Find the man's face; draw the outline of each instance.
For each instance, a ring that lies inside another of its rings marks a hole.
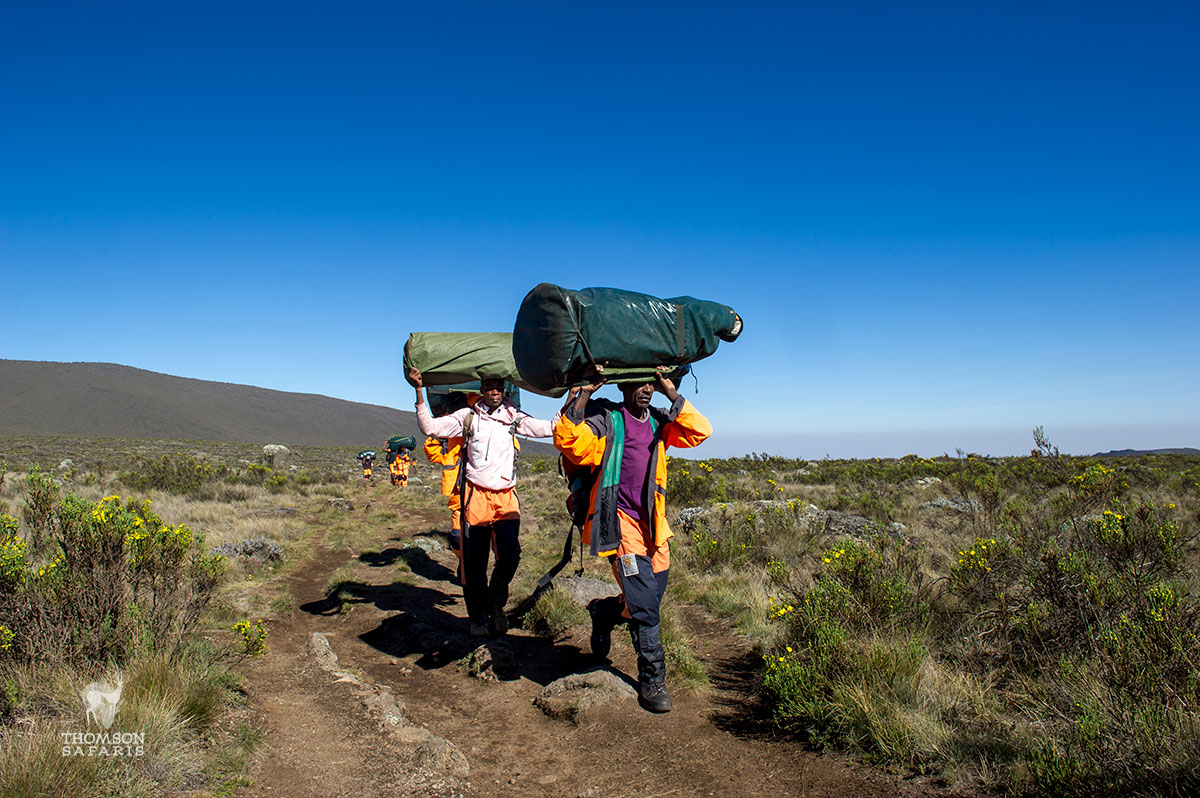
[[[649,407],[655,391],[654,383],[648,382],[643,384],[623,384],[621,388],[626,405],[631,411],[635,410],[639,412],[645,411]]]
[[[503,391],[503,381],[498,379],[486,379],[481,381],[481,396],[483,401],[488,408],[493,410],[499,408],[503,401],[504,396]]]

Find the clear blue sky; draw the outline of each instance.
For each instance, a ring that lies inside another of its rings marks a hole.
[[[698,365],[699,394],[689,379],[684,390],[718,430],[698,454],[716,457],[756,450],[801,457],[1026,452],[1038,424],[1066,451],[1200,445],[1200,3],[471,3],[6,3],[0,14],[0,358],[113,362],[190,377],[326,395],[408,409],[413,399],[400,371],[402,343],[411,330],[509,330],[523,294],[543,280],[574,288],[605,284],[665,296],[685,293],[730,304],[745,318],[745,334]],[[534,398],[526,407],[547,416],[553,404]]]

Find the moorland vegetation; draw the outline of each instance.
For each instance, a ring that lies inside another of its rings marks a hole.
[[[669,503],[676,536],[671,586],[664,607],[664,634],[673,685],[702,689],[709,675],[690,652],[681,605],[697,604],[730,621],[755,644],[762,711],[781,732],[810,747],[849,750],[880,766],[941,779],[956,789],[1026,795],[1193,794],[1200,790],[1200,578],[1196,532],[1200,517],[1200,457],[1181,455],[1098,458],[1062,456],[1038,429],[1029,457],[995,458],[960,452],[933,458],[805,461],[758,455],[720,460],[670,459]],[[256,447],[194,442],[134,442],[4,438],[0,514],[4,519],[0,601],[0,794],[22,795],[45,784],[70,785],[75,793],[153,795],[181,788],[221,795],[241,785],[247,757],[263,733],[246,720],[237,661],[266,652],[271,619],[296,611],[280,575],[312,551],[312,528],[297,517],[318,517],[336,546],[361,554],[381,544],[378,530],[406,508],[442,509],[432,466],[414,466],[412,488],[348,521],[323,516],[327,503],[362,484],[350,449],[314,448],[275,468],[262,464]],[[514,603],[534,594],[536,578],[560,556],[566,523],[563,482],[553,460],[529,455],[521,459],[524,559],[513,588]],[[144,757],[115,762],[59,755],[58,730],[86,728],[79,686],[118,669],[132,688],[114,728],[143,729],[156,740]],[[533,604],[522,622],[552,637],[587,634],[587,614],[561,591],[550,589]],[[277,544],[283,559],[219,558],[213,549],[258,537]],[[585,572],[611,579],[604,563],[586,557]]]
[[[1028,457],[992,458],[971,454],[925,458],[798,462],[763,456],[700,463],[672,460],[674,505],[699,507],[681,549],[683,594],[734,620],[762,646],[762,698],[779,726],[814,746],[856,750],[878,764],[1019,795],[1182,795],[1200,792],[1200,609],[1196,535],[1200,512],[1200,458],[1174,454],[1111,459],[1061,456],[1038,428]]]
[[[147,796],[187,790],[195,794],[228,794],[245,782],[246,759],[263,735],[247,718],[238,661],[266,654],[266,629],[246,591],[275,571],[275,562],[228,561],[217,546],[252,536],[282,540],[294,551],[302,531],[282,517],[257,515],[276,507],[283,491],[298,497],[348,477],[330,464],[347,456],[316,449],[304,468],[276,470],[254,460],[255,447],[188,442],[108,441],[59,438],[6,438],[0,470],[0,796],[57,794]],[[103,727],[81,691],[92,684],[101,684],[113,704]]]

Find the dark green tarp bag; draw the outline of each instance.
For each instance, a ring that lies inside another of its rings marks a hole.
[[[425,386],[451,386],[478,381],[485,378],[500,378],[518,387],[544,393],[526,383],[521,377],[513,360],[512,333],[465,333],[415,332],[410,334],[404,349],[404,370],[415,367],[422,373],[422,381]],[[553,395],[561,396],[561,391]]]
[[[414,450],[416,446],[416,441],[414,436],[392,436],[386,441],[385,449],[390,452],[398,452],[404,450]]]
[[[742,319],[728,306],[687,296],[663,299],[644,294],[610,288],[566,289],[544,282],[528,293],[519,309],[513,335],[513,357],[522,378],[537,391],[543,392],[594,382],[601,373],[610,383],[651,380],[659,367],[684,367],[713,354],[721,340],[734,341],[742,331]]]

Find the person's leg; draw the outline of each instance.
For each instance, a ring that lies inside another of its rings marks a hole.
[[[590,638],[590,646],[593,654],[602,659],[607,659],[611,648],[611,636],[614,628],[628,619],[624,615],[625,606],[621,596],[611,596],[592,600],[587,607],[591,620],[592,626]]]
[[[460,524],[460,494],[454,493],[449,497],[448,506],[450,513],[450,532],[449,536],[450,546],[458,561],[456,576],[458,585],[462,586],[464,582],[463,577],[463,548]]]
[[[664,712],[671,710],[671,702],[665,688],[665,653],[660,640],[660,607],[668,579],[668,571],[653,573],[650,557],[634,555],[634,563],[621,569],[621,581],[624,592],[626,608],[630,616],[630,632],[638,663],[639,703],[649,711]],[[636,573],[629,573],[636,568]]]
[[[491,615],[493,630],[500,634],[507,632],[507,621],[504,610],[509,594],[509,586],[519,565],[521,550],[519,540],[519,518],[496,521],[493,525],[496,559],[489,586],[489,595],[492,611]]]
[[[493,525],[485,525],[477,526],[469,525],[463,538],[463,554],[462,569],[463,593],[472,634],[486,634],[490,616],[491,604],[488,593],[487,569],[493,533]]]

